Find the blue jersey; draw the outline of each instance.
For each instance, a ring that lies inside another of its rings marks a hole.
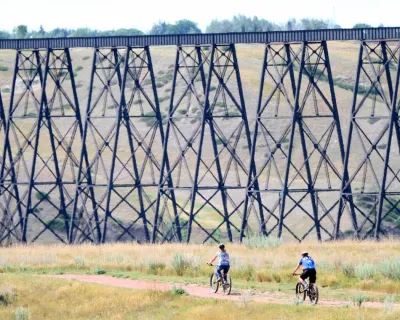
[[[299,265],[302,265],[303,267],[303,269],[315,269],[316,267],[314,260],[310,256],[306,256],[300,260]]]
[[[230,264],[229,253],[225,251],[226,252],[218,252],[218,265],[221,266],[229,266]]]

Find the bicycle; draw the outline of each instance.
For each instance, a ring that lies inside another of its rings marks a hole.
[[[222,275],[221,279],[221,283],[223,291],[225,295],[229,295],[231,293],[232,285],[232,280],[229,274],[229,273],[224,274],[224,270],[221,270]],[[219,283],[217,280],[217,275],[215,271],[211,274],[210,279],[210,286],[211,290],[216,294],[219,288]],[[212,267],[213,267],[213,264],[207,264]]]
[[[305,289],[303,284],[299,281],[296,285],[296,296],[298,300],[302,300],[305,301],[307,296],[309,297],[310,301],[311,304],[315,305],[318,303],[319,295],[317,284],[309,284],[307,280],[304,280],[308,286],[308,289]],[[294,274],[294,276],[300,276],[300,274]]]

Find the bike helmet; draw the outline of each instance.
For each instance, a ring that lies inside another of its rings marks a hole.
[[[308,254],[308,252],[307,251],[303,251],[301,254],[303,255],[301,256],[307,256]]]
[[[219,249],[225,250],[223,249],[225,249],[225,245],[221,243],[220,245],[219,243]]]

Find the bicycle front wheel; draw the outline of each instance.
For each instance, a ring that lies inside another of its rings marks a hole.
[[[217,293],[219,286],[219,282],[217,280],[217,276],[214,272],[211,274],[210,281],[210,286],[211,290],[215,293]]]
[[[223,285],[222,285],[224,293],[227,295],[229,295],[231,293],[232,285],[232,280],[229,274],[227,274],[225,279]]]
[[[298,300],[300,300],[305,301],[306,297],[306,292],[304,287],[302,283],[298,282],[296,286],[296,296]]]
[[[315,304],[314,305],[318,303],[319,295],[319,293],[318,288],[316,284],[310,284],[309,295],[310,300],[311,304]]]

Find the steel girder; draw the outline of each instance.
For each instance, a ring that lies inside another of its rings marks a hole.
[[[255,235],[276,236],[299,241],[311,238],[319,240],[339,239],[346,236],[379,238],[389,232],[400,219],[399,163],[400,141],[399,106],[399,41],[361,42],[346,149],[344,145],[328,49],[325,41],[296,43],[268,44],[265,48],[256,114],[246,105],[235,45],[178,46],[174,64],[155,75],[149,47],[94,48],[85,122],[81,119],[77,91],[81,85],[76,83],[69,49],[17,51],[9,112],[0,103],[0,244],[57,241],[67,243],[124,241],[151,242],[184,242],[237,241]],[[164,88],[171,81],[173,86]]]
[[[399,156],[400,148],[400,130],[398,117],[399,107],[398,93],[399,89],[399,73],[400,41],[379,41],[375,42],[362,42],[360,47],[349,130],[342,189],[341,207],[338,213],[336,239],[343,235],[338,228],[347,222],[350,227],[346,232],[360,238],[364,238],[373,236],[378,238],[385,233],[382,227],[387,222],[396,221],[400,215],[400,182],[399,178],[400,166]],[[347,204],[352,201],[354,203],[355,215],[342,215],[346,210]],[[351,185],[352,191],[348,190]]]
[[[69,49],[59,50],[45,50],[17,51],[6,131],[5,146],[3,152],[4,161],[1,170],[1,181],[3,189],[0,201],[3,205],[0,209],[3,217],[8,217],[9,223],[0,241],[25,242],[35,242],[45,235],[47,241],[58,241],[66,243],[68,239],[70,217],[73,203],[78,163],[81,125],[78,99],[76,93],[76,88]]]
[[[164,135],[154,73],[149,48],[95,49],[84,132],[82,153],[87,155],[89,162],[81,158],[75,207],[71,229],[70,242],[92,241],[96,243],[110,241],[132,240],[140,242],[149,242],[154,214],[159,180],[162,154],[157,151],[162,149]]]
[[[344,156],[344,149],[327,46],[325,42],[272,45],[266,45],[263,67],[251,158],[248,196],[246,200],[246,215],[242,227],[242,237],[246,236],[246,229],[252,229],[252,233],[259,233],[287,238],[293,238],[299,241],[311,236],[313,230],[317,240],[334,238],[335,222],[334,217],[338,207]],[[319,130],[310,130],[312,124]],[[290,219],[294,214],[298,219]],[[261,195],[261,207],[258,199]]]
[[[243,208],[247,176],[247,161],[250,145],[250,133],[235,46],[217,45],[206,47],[189,47],[179,46],[177,51],[172,90],[164,148],[164,157],[156,215],[154,221],[153,242],[176,241],[195,242],[219,241],[223,240],[232,241],[239,238],[241,221],[244,215]],[[171,206],[170,191],[175,191],[176,206]],[[170,168],[166,167],[167,154]],[[189,129],[191,134],[182,134]]]

